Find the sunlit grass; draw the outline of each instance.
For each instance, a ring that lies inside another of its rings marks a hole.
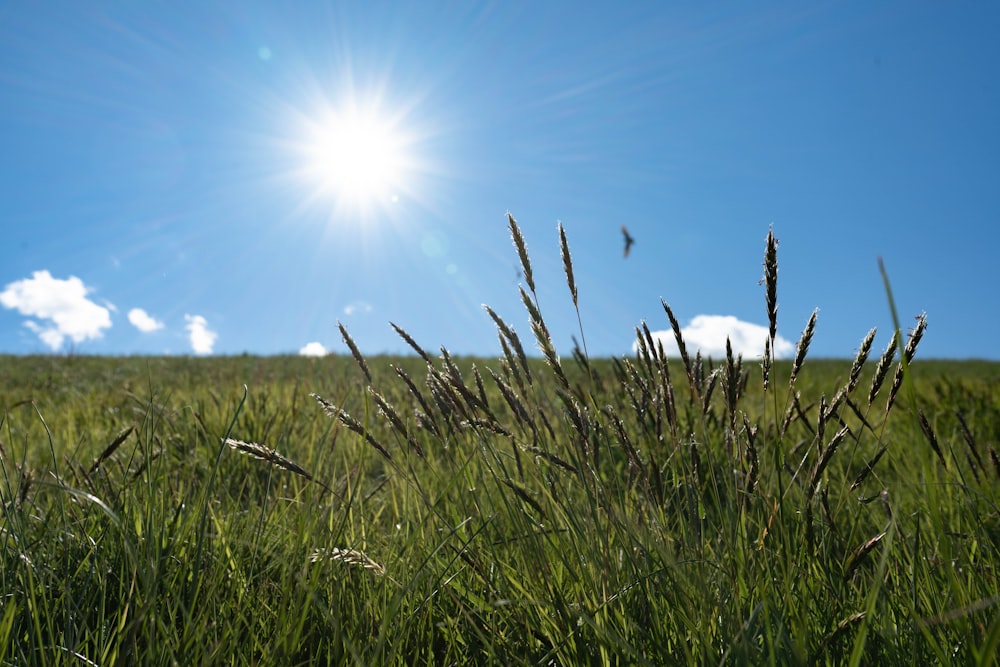
[[[398,331],[417,354],[409,357],[233,358],[202,359],[4,357],[0,399],[0,560],[0,664],[850,664],[993,664],[1000,639],[996,577],[1000,561],[998,364],[919,361],[916,330],[897,347],[890,334],[844,342],[853,360],[809,360],[809,322],[794,362],[663,357],[642,325],[639,352],[629,359],[590,359],[581,348],[558,354],[530,279],[524,301],[530,341],[493,310],[501,351],[496,359],[457,359]],[[776,255],[768,238],[761,309],[776,318]],[[572,305],[578,300],[569,249],[572,230],[559,230]],[[913,394],[897,394],[901,349],[909,356]],[[509,222],[525,277],[532,275],[527,249],[513,219]]]

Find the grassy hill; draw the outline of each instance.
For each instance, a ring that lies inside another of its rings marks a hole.
[[[871,398],[875,361],[862,365],[855,388],[837,405],[838,390],[849,386],[852,361],[805,361],[789,387],[792,362],[775,363],[765,392],[760,363],[692,367],[655,356],[563,364],[564,383],[544,361],[502,359],[370,358],[367,378],[355,358],[103,358],[3,357],[0,408],[3,475],[0,485],[4,601],[0,613],[0,648],[9,664],[226,663],[584,663],[750,662],[760,664],[949,662],[991,664],[1000,634],[996,580],[1000,523],[997,505],[1000,364],[979,362],[916,362],[886,415],[895,365]]]
[[[432,356],[400,329],[415,353],[407,357],[142,358],[0,357],[0,664],[276,664],[994,664],[1000,640],[1000,495],[1000,363],[925,361],[915,358],[924,320],[900,343],[867,337],[850,360],[806,360],[811,329],[805,330],[794,361],[666,359],[648,337],[634,358],[589,360],[578,349],[560,357],[528,292],[522,292],[541,359],[524,356],[525,342],[497,316],[502,352],[496,359],[452,359],[445,350]]]

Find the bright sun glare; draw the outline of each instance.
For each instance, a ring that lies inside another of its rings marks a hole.
[[[393,122],[374,111],[349,109],[328,112],[311,123],[310,134],[305,143],[306,172],[317,191],[317,195],[334,198],[337,208],[344,207],[364,211],[376,204],[396,201],[399,190],[406,187],[404,180],[407,160],[405,143]]]

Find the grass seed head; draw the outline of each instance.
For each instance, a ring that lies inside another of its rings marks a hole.
[[[917,323],[914,328],[910,333],[904,349],[904,356],[907,363],[912,361],[919,343],[927,326],[926,313],[917,316]]]
[[[348,346],[354,358],[363,372],[369,384],[373,382],[371,374],[366,362],[355,343],[343,325],[338,320],[338,327],[344,341]]]
[[[918,412],[919,420],[922,432],[944,468],[947,469],[947,463],[944,457],[937,438],[931,425],[928,420],[924,411],[921,408]]]
[[[789,381],[789,386],[793,387],[796,378],[803,364],[815,330],[818,310],[814,310],[797,344],[796,355],[794,359]]]
[[[346,565],[366,570],[378,576],[382,576],[386,573],[384,567],[359,550],[352,549],[330,548],[322,548],[314,550],[310,556],[310,563],[318,563],[324,561],[334,561],[342,563]]]
[[[420,355],[425,362],[429,364],[433,363],[430,357],[405,330],[390,321],[390,325],[405,342]]]
[[[887,446],[883,445],[873,458],[867,462],[862,470],[854,480],[850,488],[853,492],[857,487],[861,486],[872,472],[875,466],[887,450]]]
[[[874,547],[878,545],[885,536],[886,532],[882,532],[859,546],[849,555],[845,566],[844,579],[848,579],[854,572],[865,560]]]
[[[694,370],[684,342],[681,326],[667,303],[661,299],[661,304],[667,315],[671,325],[682,361],[690,384],[693,390],[697,386],[697,382],[695,381]]]
[[[770,386],[770,374],[772,366],[771,343],[769,338],[765,340],[765,346],[764,353],[761,360],[762,385],[764,393],[768,391]]]
[[[578,307],[578,294],[573,272],[572,262],[569,248],[563,224],[559,223],[558,228],[560,239],[561,256],[565,273],[567,278],[567,282],[572,296],[574,307]]]
[[[972,456],[977,464],[979,469],[984,469],[983,461],[977,449],[975,439],[962,413],[959,409],[955,409],[954,413],[958,421],[963,437]]]
[[[94,473],[100,465],[112,455],[125,441],[135,428],[134,425],[129,427],[122,432],[104,449],[91,466],[88,473]]]
[[[829,462],[843,440],[850,432],[849,426],[844,426],[836,433],[824,449],[812,473],[807,489],[807,499],[811,499],[814,495],[820,479]]]
[[[870,353],[876,333],[876,328],[872,328],[864,338],[852,365],[850,372],[847,393],[849,394],[856,386],[860,378],[861,373]]]
[[[775,341],[777,330],[777,306],[776,295],[778,267],[777,256],[778,241],[774,235],[772,226],[769,231],[766,241],[764,268],[765,273],[762,281],[765,285],[766,295],[766,301],[769,323],[769,336],[771,341]]]
[[[898,332],[894,331],[892,336],[887,346],[876,365],[871,384],[868,396],[868,406],[871,406],[883,383],[890,367],[898,345]]]
[[[307,479],[313,482],[313,476],[293,461],[283,456],[275,450],[260,444],[229,438],[224,441],[229,447],[241,453],[257,459],[262,460]]]
[[[512,215],[508,212],[507,216],[512,239],[521,263],[523,275],[528,286],[533,294],[535,291],[535,284],[533,278],[533,274],[524,239],[520,229]]]
[[[909,334],[907,342],[904,347],[902,357],[896,367],[885,408],[885,413],[888,414],[899,390],[904,382],[908,367],[912,360],[915,354],[917,346],[926,328],[926,316],[923,314],[917,318],[917,324]]]
[[[309,395],[320,404],[328,415],[337,419],[351,431],[361,436],[379,452],[382,456],[388,460],[393,460],[387,449],[359,422],[348,413],[315,393]]]
[[[529,384],[532,383],[531,373],[527,362],[527,358],[520,340],[515,330],[511,327],[497,314],[489,306],[484,304],[483,307],[493,320],[503,338],[505,338],[516,353],[520,365]]]

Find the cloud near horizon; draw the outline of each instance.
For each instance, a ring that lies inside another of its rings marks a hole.
[[[741,355],[745,358],[761,358],[764,352],[765,342],[769,336],[768,327],[739,320],[734,316],[710,315],[696,315],[681,331],[688,353],[693,356],[700,350],[702,356],[720,360],[726,357],[726,339],[730,340],[734,355]],[[654,341],[661,340],[667,357],[679,357],[679,352],[673,330],[650,331]],[[791,357],[795,350],[795,345],[780,335],[776,335],[772,352],[774,358],[778,359]],[[634,353],[638,348],[638,342],[633,342],[632,349]]]
[[[129,311],[127,316],[130,323],[143,333],[149,333],[164,328],[164,323],[155,319],[151,316],[142,308],[134,308]]]
[[[79,278],[72,276],[65,280],[53,278],[48,270],[34,271],[32,277],[9,283],[0,294],[0,305],[35,319],[25,320],[24,325],[36,334],[40,340],[54,351],[59,350],[67,337],[75,343],[103,338],[103,330],[112,327],[110,315],[113,305],[101,306],[86,297],[91,290]],[[46,325],[35,320],[46,320],[50,323]]]
[[[217,340],[218,334],[208,328],[207,320],[202,316],[185,314],[185,319],[188,323],[185,327],[189,334],[189,340],[193,351],[197,354],[212,354],[215,341]]]
[[[318,342],[309,342],[298,351],[299,355],[304,356],[319,357],[324,356],[330,353],[328,349],[322,344]]]

